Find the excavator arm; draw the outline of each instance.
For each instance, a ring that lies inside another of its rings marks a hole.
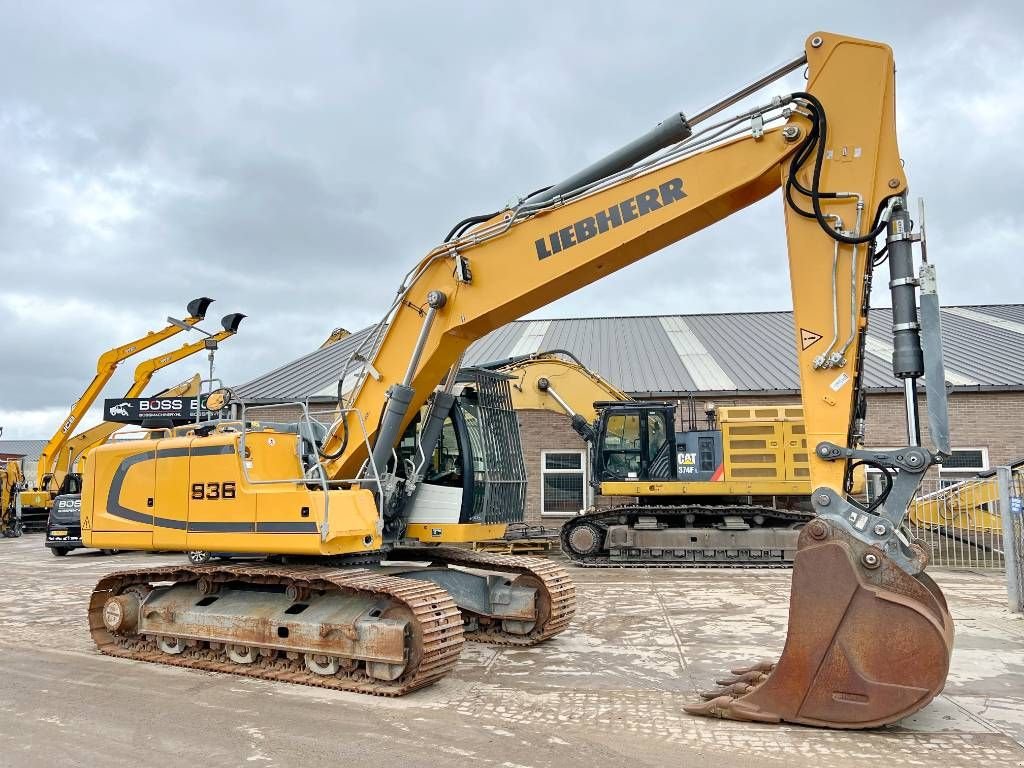
[[[140,397],[157,371],[191,356],[207,348],[210,339],[218,343],[234,335],[244,315],[233,313],[222,318],[222,330],[206,338],[186,344],[176,350],[143,361],[136,367],[132,384],[124,394],[125,398]],[[53,483],[59,487],[68,472],[72,470],[85,452],[102,443],[124,425],[119,423],[105,421],[72,436],[54,460]],[[193,396],[199,393],[200,377],[196,375],[190,379],[159,392],[155,396]]]
[[[570,353],[563,350],[551,350],[483,364],[478,367],[500,371],[515,377],[511,387],[512,404],[515,411],[530,409],[547,410],[568,415],[573,421],[574,427],[593,424],[598,415],[595,403],[603,401],[629,402],[633,399],[586,366]]]
[[[61,482],[54,477],[59,457],[72,434],[72,428],[76,426],[95,401],[122,361],[179,333],[187,327],[196,325],[204,319],[206,311],[213,300],[206,297],[201,297],[191,301],[187,306],[188,315],[181,325],[170,323],[160,331],[152,331],[140,338],[104,352],[97,361],[96,373],[83,393],[73,405],[68,416],[47,443],[40,455],[38,465],[37,488],[41,490],[56,490]]]

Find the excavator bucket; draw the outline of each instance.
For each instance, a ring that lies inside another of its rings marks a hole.
[[[731,670],[733,674],[717,681],[722,688],[702,694],[707,701],[684,708],[690,714],[767,723],[786,722],[840,729],[872,728],[892,723],[923,708],[941,691],[947,674],[953,646],[953,622],[939,587],[924,572],[911,576],[877,548],[866,545],[819,518],[802,529],[794,565],[787,639],[778,663],[760,662]]]
[[[207,297],[201,297],[191,300],[187,305],[187,310],[189,318],[197,318],[201,320],[205,318],[207,310],[214,300]]]
[[[245,314],[239,313],[233,313],[224,316],[221,321],[222,326],[226,332],[236,333],[241,321],[247,317]]]

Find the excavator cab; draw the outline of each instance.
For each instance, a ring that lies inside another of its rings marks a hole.
[[[597,449],[594,454],[593,476],[597,482],[637,481],[666,481],[677,480],[691,482],[710,481],[721,475],[722,459],[722,432],[717,429],[692,429],[678,433],[674,430],[676,410],[675,405],[664,403],[594,403],[599,412]]]
[[[597,432],[599,436],[598,445],[594,455],[594,478],[603,481],[630,480],[667,480],[676,478],[675,466],[676,444],[674,429],[674,406],[662,403],[639,404],[603,403],[597,405],[600,410]]]

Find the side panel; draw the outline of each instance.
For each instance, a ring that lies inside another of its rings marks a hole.
[[[203,534],[231,532],[253,532],[256,518],[256,496],[240,487],[242,479],[237,445],[234,439],[215,438],[215,441],[196,440],[191,447],[189,475],[176,477],[177,482],[187,482],[189,489],[188,522],[188,545],[190,549],[210,549],[203,541]],[[175,474],[171,465],[159,471]]]
[[[754,421],[750,422],[726,422],[722,424],[724,460],[724,476],[727,481],[774,480],[786,480],[783,421]]]
[[[131,440],[107,444],[87,454],[82,499],[82,522],[83,544],[98,548],[151,549],[153,545],[153,506],[155,483],[157,441]]]

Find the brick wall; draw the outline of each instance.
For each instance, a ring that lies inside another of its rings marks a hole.
[[[1024,456],[1024,393],[952,393],[949,402],[950,428],[950,440],[952,448],[987,448],[989,465],[993,467]],[[905,444],[904,400],[902,395],[869,395],[866,444],[881,447]],[[922,397],[920,404],[922,427],[922,441],[925,446],[930,444],[925,404]]]

